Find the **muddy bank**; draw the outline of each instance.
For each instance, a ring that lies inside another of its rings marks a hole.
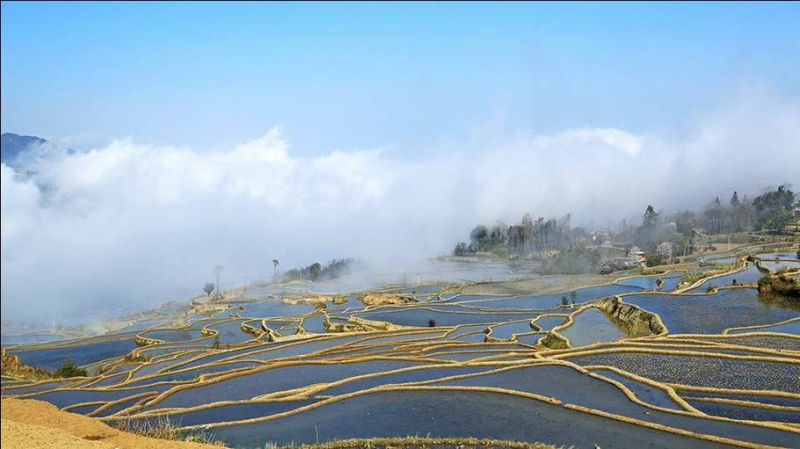
[[[7,376],[19,379],[23,379],[37,381],[52,379],[54,378],[53,374],[49,371],[27,365],[21,362],[17,356],[7,352],[4,347],[2,350],[2,360],[0,363],[0,370],[3,376]]]
[[[759,279],[758,284],[758,289],[759,293],[770,294],[777,294],[794,298],[800,298],[800,279],[796,278],[791,275],[781,274],[776,275],[766,274]]]
[[[616,322],[626,330],[629,336],[634,337],[665,334],[667,330],[656,315],[629,304],[622,302],[619,297],[613,296],[604,299],[596,303],[597,307],[602,310]]]

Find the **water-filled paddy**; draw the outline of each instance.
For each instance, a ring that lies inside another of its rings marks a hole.
[[[713,443],[613,420],[524,397],[485,391],[465,391],[470,388],[501,389],[551,397],[564,403],[660,425],[760,444],[795,447],[798,435],[743,423],[735,420],[797,421],[794,410],[714,403],[697,399],[706,396],[745,400],[784,407],[800,407],[800,397],[757,395],[744,389],[800,392],[799,360],[800,340],[786,335],[742,335],[738,332],[798,333],[797,322],[784,320],[800,316],[800,310],[788,301],[758,296],[753,289],[723,289],[713,295],[675,295],[644,293],[657,288],[657,278],[665,280],[659,291],[672,291],[684,272],[672,272],[659,275],[637,276],[615,282],[612,274],[600,285],[578,288],[566,282],[560,293],[544,294],[534,291],[511,295],[457,295],[450,293],[428,300],[444,286],[421,276],[419,285],[402,287],[397,284],[380,289],[415,296],[423,302],[366,307],[356,296],[368,293],[354,289],[341,292],[350,299],[347,304],[301,302],[313,291],[335,291],[349,282],[304,283],[251,289],[246,296],[263,295],[261,300],[228,301],[225,311],[187,316],[189,307],[174,308],[175,317],[135,321],[145,336],[168,342],[136,349],[133,332],[93,338],[29,348],[11,349],[22,357],[51,366],[64,357],[75,357],[105,376],[36,385],[3,379],[4,394],[32,393],[63,408],[77,404],[76,412],[118,417],[130,414],[135,421],[152,420],[139,413],[164,415],[181,425],[212,425],[211,431],[231,446],[263,447],[268,441],[301,443],[340,438],[421,435],[456,437],[469,436],[549,442],[570,447],[713,447]],[[577,349],[553,351],[536,343],[558,325],[581,304],[613,295],[661,316],[669,331],[668,337],[618,340],[627,334],[600,310],[591,307],[574,316],[574,323],[560,331]],[[738,394],[677,390],[678,394],[706,413],[734,418],[725,422],[654,409],[647,404],[679,412],[682,408],[658,382],[734,389]],[[554,359],[558,358],[583,365],[611,365],[649,379],[654,383],[631,379],[606,369],[592,368],[603,380]],[[264,422],[214,428],[221,421],[252,419],[300,409],[313,404],[322,406]],[[440,389],[360,394],[368,389],[398,384]],[[325,334],[325,315],[334,323],[361,333]],[[597,341],[609,353],[570,356]],[[243,322],[260,329],[262,321],[270,331],[257,338],[241,330]],[[352,317],[410,327],[385,332],[379,323],[361,324]],[[722,277],[718,282],[745,282],[750,271]],[[184,410],[227,401],[243,402],[193,411]],[[480,291],[521,292],[517,287],[493,289],[490,284]],[[203,327],[220,333],[217,346],[213,335],[201,335]],[[283,295],[301,301],[295,305],[282,302]],[[114,404],[98,413],[99,402]],[[630,389],[642,405],[625,396]],[[691,351],[709,353],[707,357],[691,356]],[[461,286],[448,286],[449,291],[466,290]],[[337,400],[337,395],[354,395],[351,399]],[[739,330],[738,326],[766,326]],[[704,292],[712,280],[697,290]],[[563,295],[571,305],[562,306]]]
[[[177,342],[201,339],[205,336],[198,330],[180,330],[167,329],[163,330],[154,330],[145,332],[141,334],[145,338],[161,340],[168,342]]]
[[[607,378],[615,380],[621,383],[631,390],[640,400],[650,404],[677,410],[685,410],[669,396],[665,390],[621,375],[613,371],[605,369],[593,370],[593,372]]]
[[[635,286],[620,284],[606,284],[597,286],[583,288],[570,292],[565,292],[545,295],[525,296],[519,296],[507,298],[498,298],[464,301],[457,297],[455,301],[469,306],[496,309],[546,309],[562,306],[564,298],[570,303],[580,303],[609,296],[625,293],[641,291],[642,288]]]
[[[67,346],[45,349],[18,350],[12,351],[23,363],[48,370],[56,370],[64,361],[71,361],[77,365],[84,365],[117,356],[125,355],[138,346],[130,337],[125,339],[100,342],[84,345]]]
[[[771,259],[794,260],[798,260],[796,251],[780,251],[782,252],[761,253],[757,254],[757,257],[763,259]]]
[[[69,338],[63,335],[44,333],[30,333],[32,334],[9,335],[4,335],[0,336],[0,344],[3,346],[10,345],[25,344],[46,343],[48,342],[64,340]]]
[[[248,320],[237,319],[210,326],[210,328],[219,332],[219,340],[220,344],[238,344],[253,340],[256,337],[243,331],[241,327],[242,323]]]
[[[324,318],[322,315],[311,315],[313,316],[308,316],[303,319],[301,326],[306,332],[315,333],[325,333]]]
[[[181,407],[190,407],[218,401],[251,399],[257,396],[300,387],[321,382],[329,382],[357,375],[387,371],[414,365],[409,362],[379,361],[365,361],[367,362],[326,364],[308,364],[279,367],[248,375],[238,376],[230,379],[177,392],[169,396],[161,402],[154,406],[158,408]]]
[[[538,441],[560,445],[574,445],[578,447],[617,447],[623,440],[628,447],[719,447],[712,443],[657,431],[567,409],[531,399],[494,393],[457,391],[443,392],[419,391],[402,391],[364,395],[320,407],[281,419],[243,425],[219,427],[212,430],[214,435],[234,445],[246,447],[263,447],[265,439],[283,444],[316,442],[318,433],[320,442],[338,439],[416,435],[438,437],[471,437],[526,441]]]
[[[573,347],[583,346],[594,343],[600,342],[615,341],[628,335],[607,316],[601,311],[595,308],[589,308],[579,313],[573,318],[574,322],[566,328],[559,329],[557,332],[569,339],[570,343]]]
[[[462,308],[443,308],[443,306],[429,307],[400,308],[390,311],[366,312],[357,316],[365,319],[377,321],[384,321],[403,326],[429,327],[432,319],[437,326],[451,326],[463,324],[502,322],[516,320],[531,319],[536,316],[530,312],[504,313],[489,313],[474,311],[468,311]]]
[[[638,287],[644,290],[649,290],[670,291],[674,289],[681,278],[681,272],[670,272],[657,275],[635,276],[624,279],[617,282],[619,284]],[[659,287],[659,278],[661,280],[661,284]]]
[[[697,409],[710,415],[743,420],[786,422],[787,423],[796,423],[800,422],[800,411],[790,410],[779,410],[756,407],[749,407],[733,404],[726,404],[714,402],[695,400],[688,398],[687,402]]]
[[[527,333],[534,331],[530,324],[530,320],[519,321],[513,322],[492,326],[490,336],[497,339],[506,340],[510,339],[514,334]]]
[[[670,333],[720,333],[728,327],[750,326],[774,323],[800,316],[800,306],[793,306],[789,303],[758,295],[757,290],[749,288],[738,288],[734,289],[723,289],[712,295],[670,295],[648,294],[624,296],[624,301],[659,315]]]
[[[699,357],[695,356],[635,353],[611,353],[574,357],[570,357],[569,361],[583,365],[610,365],[638,375],[662,382],[682,384],[705,387],[719,387],[724,388],[787,391],[800,392],[800,365],[785,363],[766,362],[746,360],[736,360],[712,357]]]
[[[162,392],[168,389],[169,385],[148,386],[143,387],[128,389],[121,389],[117,390],[107,389],[103,390],[99,389],[95,390],[87,389],[83,390],[69,389],[45,392],[34,395],[32,398],[49,402],[59,407],[86,402],[106,401],[112,401],[147,392]]]
[[[257,302],[241,304],[242,310],[237,311],[242,317],[259,318],[273,317],[294,316],[298,316],[307,314],[315,310],[315,305],[308,303],[291,304],[285,303],[278,299],[268,299]]]
[[[713,287],[728,286],[738,284],[745,284],[756,283],[762,274],[755,265],[755,264],[750,263],[746,269],[731,274],[715,277],[707,280],[697,287],[688,291],[691,293],[697,293],[706,292],[709,288]]]
[[[786,269],[795,270],[800,269],[800,261],[795,260],[793,261],[761,261],[760,264],[762,267],[767,269],[773,272],[786,268]]]
[[[791,334],[800,336],[800,319],[789,321],[778,324],[748,329],[733,329],[728,332],[731,334],[738,334],[752,332],[775,332]]]
[[[228,421],[250,419],[280,413],[302,407],[317,401],[315,400],[300,400],[296,401],[277,401],[248,403],[228,405],[182,413],[177,413],[166,415],[170,421],[180,426],[186,426]],[[153,424],[157,424],[163,417],[142,418],[140,421],[148,421]]]
[[[536,319],[533,323],[544,331],[548,331],[559,325],[563,324],[566,319],[566,316],[543,316]]]

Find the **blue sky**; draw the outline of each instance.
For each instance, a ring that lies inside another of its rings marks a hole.
[[[703,111],[746,86],[761,85],[783,96],[797,97],[800,87],[800,4],[556,4],[408,3],[404,4],[126,3],[3,3],[2,8],[2,130],[62,139],[76,147],[105,144],[111,139],[129,136],[138,142],[212,148],[258,137],[274,126],[281,126],[297,154],[321,155],[335,149],[387,148],[410,156],[457,144],[479,133],[544,132],[581,127],[615,127],[635,132],[679,136]]]

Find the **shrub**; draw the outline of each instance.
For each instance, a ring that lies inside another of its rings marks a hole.
[[[436,327],[437,323],[436,324],[436,320],[432,319],[429,319],[428,322],[429,327]]]
[[[85,369],[78,367],[71,361],[66,361],[53,373],[57,377],[67,378],[78,377],[87,377],[87,372]]]
[[[664,264],[667,258],[665,256],[656,254],[649,254],[645,256],[646,261],[646,265],[649,267],[656,266]]]

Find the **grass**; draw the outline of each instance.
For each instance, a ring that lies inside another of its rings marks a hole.
[[[178,425],[166,417],[161,417],[154,423],[147,421],[119,421],[114,424],[114,427],[122,431],[151,438],[170,440],[175,440],[217,445],[224,446],[223,442],[216,440],[212,433],[204,432],[188,433],[181,431]]]
[[[555,449],[556,446],[540,443],[530,443],[510,441],[470,438],[439,438],[407,436],[408,437],[384,438],[356,439],[343,440],[323,443],[288,446],[303,449],[377,449],[400,448],[450,448],[469,449],[488,448]],[[264,449],[276,449],[282,447],[277,445],[268,443]]]
[[[710,275],[705,272],[699,272],[695,273],[691,273],[684,275],[681,279],[681,281],[686,283],[688,284],[692,284],[705,277],[706,277]]]
[[[692,284],[704,278],[727,272],[735,268],[733,265],[717,264],[719,265],[715,265],[708,270],[692,273],[688,273],[684,275],[680,280],[688,284]]]

